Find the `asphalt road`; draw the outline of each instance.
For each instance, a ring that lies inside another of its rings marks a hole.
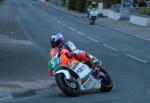
[[[55,88],[48,92],[34,96],[22,98],[20,99],[16,99],[12,101],[8,101],[8,103],[47,103],[51,102],[60,103],[60,102],[67,103],[84,103],[82,102],[91,103],[101,103],[105,102],[110,103],[149,103],[150,99],[150,68],[150,43],[146,41],[137,39],[129,35],[116,31],[111,30],[98,25],[91,26],[86,18],[79,18],[59,11],[53,8],[46,4],[32,0],[12,0],[10,1],[15,8],[18,20],[24,31],[27,35],[29,39],[33,42],[40,52],[42,57],[47,61],[47,54],[50,47],[49,42],[49,36],[54,32],[62,32],[64,35],[66,40],[71,40],[76,44],[78,48],[86,50],[93,54],[99,58],[103,61],[103,67],[109,72],[112,77],[114,83],[114,87],[111,93],[100,93],[96,91],[85,93],[78,97],[72,98],[64,96],[59,89]],[[37,73],[42,72],[41,69],[36,71]],[[41,78],[45,76],[44,74],[40,76]]]

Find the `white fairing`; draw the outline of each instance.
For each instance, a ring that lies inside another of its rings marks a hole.
[[[80,62],[75,68],[74,71],[78,74],[80,78],[82,78],[89,74],[90,72],[91,74],[91,69],[87,66],[84,64]]]
[[[81,90],[85,90],[88,89],[93,88],[93,87],[97,81],[98,80],[95,80],[91,74],[91,69],[86,65],[80,62],[74,69],[74,70],[78,75],[80,79],[81,83],[80,82]],[[88,77],[86,81],[85,79],[85,81],[83,84],[83,79],[86,77]]]
[[[90,17],[93,16],[97,16],[98,15],[98,11],[96,10],[91,10],[90,13]]]
[[[55,74],[55,75],[59,73],[63,73],[65,75],[66,79],[70,79],[71,77],[71,76],[68,70],[58,70]]]

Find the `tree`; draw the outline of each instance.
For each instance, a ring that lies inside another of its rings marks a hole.
[[[66,0],[61,0],[61,6],[66,6]]]
[[[85,12],[87,7],[86,2],[87,4],[87,0],[76,0],[76,10],[81,12]]]
[[[110,8],[112,4],[113,5],[119,3],[121,3],[121,0],[102,0],[102,1],[104,4],[104,8]]]
[[[87,1],[89,0],[68,0],[68,9],[71,10],[76,10],[81,12],[85,12],[87,7]]]
[[[76,9],[75,4],[76,6],[76,0],[68,0],[68,9],[71,10],[75,10]]]

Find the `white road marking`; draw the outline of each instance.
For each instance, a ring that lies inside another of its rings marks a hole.
[[[23,40],[9,39],[0,39],[0,43],[4,43],[15,44],[28,45],[33,45],[33,42],[28,40]]]
[[[40,11],[37,12],[39,12],[45,16],[46,16],[51,19],[57,22],[58,23],[63,25],[64,26],[69,28],[70,30],[75,31],[75,29],[71,27],[70,27],[66,24],[65,24],[59,20],[55,18],[51,17],[47,14]]]
[[[125,55],[135,60],[145,63],[147,63],[147,61],[134,56],[127,53],[125,53]]]
[[[68,25],[66,24],[62,24],[63,26],[68,27]]]
[[[74,28],[70,27],[66,24],[64,24],[60,21],[56,19],[49,16],[48,14],[38,11],[39,12],[45,16],[46,16],[61,24],[64,26],[69,28],[70,30],[74,31],[76,30]],[[18,44],[18,43],[21,44],[28,45],[32,45],[32,42],[30,41],[14,40],[9,40],[9,43]],[[125,55],[131,58],[144,63],[147,63],[149,61],[144,60],[134,56],[127,53],[125,53]],[[112,47],[107,44],[101,44],[104,46],[116,52],[120,50],[117,49]],[[93,38],[87,36],[88,39],[94,42],[98,43],[99,41]],[[76,31],[79,35],[84,36],[85,36],[85,34],[79,31]],[[149,41],[150,41],[149,39],[144,39],[143,37],[144,40]],[[0,40],[0,42],[4,42],[2,41]],[[138,36],[137,38],[139,38]]]
[[[62,24],[62,22],[58,20],[56,20],[58,23]]]
[[[0,98],[0,101],[9,100],[7,99],[12,99],[14,97],[11,96],[6,97]]]
[[[60,21],[54,18],[49,16],[48,14],[44,13],[45,12],[37,11],[39,12],[43,15],[53,20],[57,22],[61,22]],[[49,19],[47,20],[51,21]]]
[[[104,46],[116,52],[120,50],[117,49],[112,47],[107,44],[101,44]]]
[[[0,101],[3,101],[8,99],[12,99],[13,98],[10,93],[5,92],[7,93],[3,92],[5,93],[1,92],[0,95]]]
[[[143,39],[146,41],[150,41],[149,39]]]
[[[91,37],[87,36],[88,39],[94,42],[98,43],[99,41]]]
[[[82,36],[85,36],[85,34],[79,31],[77,31],[78,34]]]
[[[135,38],[143,40],[150,42],[150,39],[137,36],[134,36]]]
[[[71,27],[68,27],[70,30],[75,31],[75,29]]]
[[[49,17],[49,15],[43,12],[39,11],[37,12],[39,12],[45,16],[46,16],[50,18],[52,17]]]
[[[62,22],[57,19],[52,17],[51,17],[48,15],[46,16],[53,20],[57,22],[57,23],[61,23]]]
[[[9,32],[12,34],[16,33],[12,31],[13,32]]]
[[[55,21],[57,21],[57,22],[62,24],[64,26],[69,28],[70,30],[75,31],[75,29],[71,27],[70,27],[66,24],[65,24],[58,20],[54,18],[50,17],[52,19]],[[85,34],[79,31],[77,31],[78,34],[82,36],[85,36]],[[49,17],[50,16],[45,13],[38,11],[39,12],[45,16]],[[98,42],[95,40],[94,40],[94,41]]]

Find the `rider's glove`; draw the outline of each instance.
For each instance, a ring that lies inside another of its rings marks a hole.
[[[76,55],[77,55],[81,52],[79,51],[81,50],[77,49],[72,52]]]
[[[76,55],[72,52],[67,53],[65,55],[69,58],[71,58],[75,56]]]
[[[71,52],[67,53],[66,52],[66,56],[69,58],[71,58],[76,56],[81,52],[79,51],[81,50],[77,49]]]

